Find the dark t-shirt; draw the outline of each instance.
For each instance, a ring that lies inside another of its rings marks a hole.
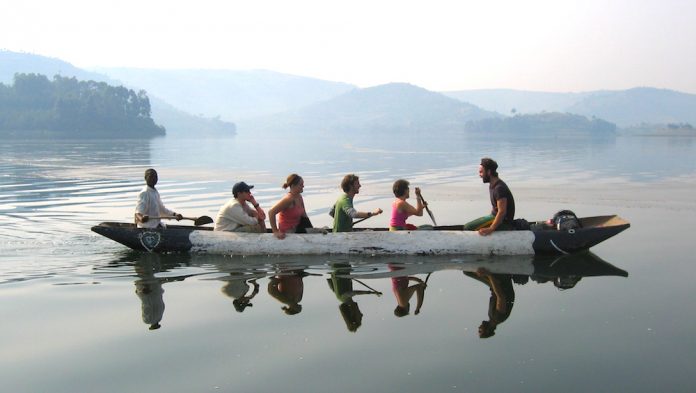
[[[498,213],[497,205],[497,201],[504,198],[507,199],[507,210],[504,222],[508,223],[512,223],[514,219],[515,209],[515,204],[513,196],[509,188],[502,180],[498,180],[494,185],[489,186],[490,200],[491,200],[492,208],[491,214],[494,216]]]

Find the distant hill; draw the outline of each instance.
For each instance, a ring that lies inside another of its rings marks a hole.
[[[567,108],[567,112],[581,114],[587,116],[594,116],[611,121],[622,127],[630,126],[645,123],[687,123],[696,124],[696,95],[678,92],[664,89],[646,88],[635,88],[623,91],[614,91],[596,92],[586,97]]]
[[[44,75],[51,79],[56,75],[67,77],[74,77],[78,80],[104,82],[114,86],[124,84],[103,74],[84,70],[62,60],[33,54],[12,52],[0,50],[0,83],[12,84],[15,73],[34,73]],[[236,127],[234,123],[197,116],[175,108],[161,99],[147,92],[151,102],[152,116],[156,123],[163,125],[169,135],[203,136],[214,135],[234,135]],[[141,86],[130,85],[129,88],[136,90],[145,89]]]
[[[668,136],[672,137],[676,136],[683,137],[696,137],[696,128],[692,125],[688,123],[651,124],[646,124],[648,123],[625,128],[620,131],[621,135],[630,136]]]
[[[584,136],[598,137],[615,136],[617,125],[597,118],[589,119],[584,116],[565,113],[551,112],[546,113],[517,115],[504,118],[492,118],[468,122],[466,126],[467,131],[482,134],[501,134],[519,136],[550,136],[557,137]]]
[[[241,119],[291,111],[322,101],[333,98],[355,88],[353,85],[285,74],[262,70],[241,71],[225,70],[171,70],[116,68],[98,68],[97,70],[130,85],[139,86],[181,110],[209,117],[219,117],[224,120],[237,121]]]
[[[696,95],[669,90],[643,87],[619,91],[598,91],[579,93],[557,93],[535,92],[499,89],[495,90],[479,90],[444,92],[448,96],[468,102],[488,110],[494,110],[507,115],[518,113],[524,114],[544,112],[564,112],[605,119],[616,124],[621,128],[646,123],[696,123]]]
[[[471,103],[487,110],[495,111],[505,115],[509,115],[517,113],[524,114],[544,112],[565,112],[567,108],[574,104],[590,93],[565,93],[539,92],[504,89],[478,89],[480,90],[451,91],[442,93],[448,96],[462,101]]]
[[[113,84],[106,76],[92,72],[86,71],[76,67],[71,64],[59,59],[24,53],[20,53],[0,50],[0,82],[9,85],[13,83],[14,73],[37,74],[41,74],[47,76],[50,80],[56,75],[67,77],[74,77],[80,80],[91,80]]]
[[[326,134],[339,132],[364,133],[417,132],[431,133],[442,132],[461,132],[467,121],[499,117],[499,114],[483,110],[477,107],[413,85],[402,83],[394,83],[363,89],[356,89],[335,98],[315,104],[297,111],[240,122],[240,131],[245,130],[276,132],[302,132]]]

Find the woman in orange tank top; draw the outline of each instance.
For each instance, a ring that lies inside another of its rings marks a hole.
[[[296,174],[292,174],[287,177],[286,181],[283,185],[284,189],[290,190],[284,197],[269,210],[268,215],[271,228],[275,236],[279,239],[284,239],[286,233],[295,233],[298,225],[303,217],[307,217],[302,196],[304,185],[303,178]],[[278,215],[278,221],[276,225],[276,215]]]

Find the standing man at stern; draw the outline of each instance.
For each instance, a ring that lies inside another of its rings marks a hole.
[[[481,235],[485,236],[490,234],[497,230],[514,230],[513,222],[515,211],[515,202],[512,194],[506,183],[499,178],[497,171],[498,166],[497,162],[490,158],[481,158],[479,169],[479,175],[484,183],[489,183],[489,191],[492,208],[491,214],[487,216],[481,217],[464,225],[464,230],[477,230]]]

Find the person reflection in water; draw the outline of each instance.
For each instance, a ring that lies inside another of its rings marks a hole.
[[[304,286],[303,277],[309,275],[302,270],[284,272],[271,278],[268,287],[268,293],[274,298],[285,305],[280,308],[288,315],[295,315],[302,311],[301,299],[302,301]]]
[[[476,273],[464,272],[464,274],[485,284],[489,287],[491,294],[489,301],[488,320],[482,322],[478,330],[479,338],[487,338],[493,336],[498,325],[505,321],[510,316],[515,300],[515,294],[513,286],[513,276],[508,274],[494,274],[484,268],[479,268]]]
[[[251,307],[254,305],[250,301],[259,293],[259,285],[255,279],[248,279],[244,276],[240,276],[239,273],[230,273],[230,277],[225,278],[226,282],[221,289],[222,293],[232,298],[233,298],[233,304],[236,311],[242,313],[247,307]],[[249,291],[251,288],[250,284],[254,287],[249,295]]]
[[[155,269],[153,264],[149,262],[145,262],[137,261],[134,266],[135,272],[139,278],[135,282],[137,296],[140,298],[142,306],[142,319],[145,324],[149,325],[149,330],[155,330],[161,327],[160,323],[163,317],[165,306],[163,299],[163,289],[162,285],[163,281],[155,277]]]
[[[427,285],[424,281],[417,277],[403,276],[391,277],[392,285],[392,289],[398,304],[394,310],[394,316],[401,317],[408,315],[410,312],[410,300],[415,292],[417,299],[416,308],[414,312],[415,316],[419,314],[423,303],[425,289]],[[397,271],[404,268],[390,265],[389,268],[392,271]],[[415,284],[409,286],[410,282],[415,282]]]
[[[363,315],[357,303],[352,298],[357,295],[374,294],[381,297],[381,292],[368,288],[369,290],[353,290],[353,279],[340,276],[350,274],[351,270],[351,265],[339,264],[334,266],[334,269],[327,281],[330,288],[341,303],[339,306],[339,310],[346,324],[347,329],[351,332],[356,332],[358,328],[362,325],[362,319]]]

